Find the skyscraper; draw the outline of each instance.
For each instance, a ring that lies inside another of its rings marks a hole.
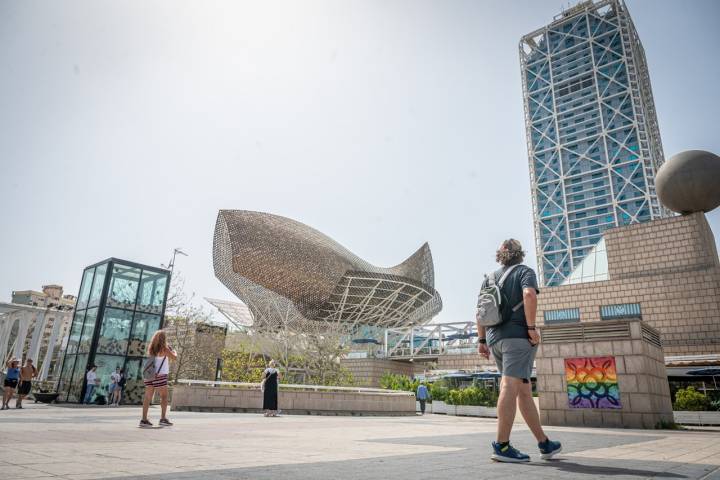
[[[604,231],[612,227],[651,220],[667,215],[657,200],[654,184],[655,173],[664,159],[644,50],[626,6],[621,0],[588,0],[580,3],[556,16],[552,23],[523,37],[520,42],[520,53],[537,256],[543,285],[549,286],[561,284],[601,239]]]

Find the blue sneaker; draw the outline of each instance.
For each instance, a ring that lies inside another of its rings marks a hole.
[[[527,455],[520,452],[509,444],[502,446],[494,441],[492,444],[494,452],[490,459],[498,462],[521,463],[530,461],[530,457]]]
[[[545,460],[551,459],[555,454],[561,453],[562,449],[561,443],[556,441],[552,441],[548,438],[543,442],[537,443],[541,454],[541,458]]]

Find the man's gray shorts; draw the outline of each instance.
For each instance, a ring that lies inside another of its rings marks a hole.
[[[499,340],[490,347],[499,372],[502,376],[507,376],[530,380],[535,357],[537,352],[537,345],[533,346],[528,339],[520,338],[508,338]]]

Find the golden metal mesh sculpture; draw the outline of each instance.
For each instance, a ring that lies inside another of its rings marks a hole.
[[[238,210],[221,210],[218,215],[214,236],[213,259],[216,277],[245,303],[253,314],[254,330],[272,330],[287,329],[300,333],[319,333],[328,328],[351,329],[357,325],[369,325],[394,328],[426,323],[442,309],[442,300],[435,289],[432,257],[427,243],[404,262],[392,268],[375,267],[352,253],[327,236],[299,222],[283,217],[266,213]]]

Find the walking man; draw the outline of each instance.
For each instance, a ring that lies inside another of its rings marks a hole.
[[[543,431],[533,399],[530,378],[540,337],[535,326],[538,288],[535,272],[530,268],[522,264],[525,254],[519,241],[510,239],[503,242],[496,253],[496,261],[501,264],[501,268],[488,276],[500,289],[502,297],[501,322],[488,328],[480,326],[481,311],[478,309],[478,350],[483,357],[488,358],[491,352],[501,375],[501,388],[497,406],[498,420],[496,441],[492,445],[493,449],[492,460],[500,462],[528,462],[531,458],[510,445],[510,435],[518,406],[526,423],[537,440],[542,459],[548,459],[561,451],[560,442],[550,440]],[[486,278],[484,290],[489,282]]]
[[[424,415],[426,408],[426,402],[428,398],[429,394],[428,395],[428,390],[424,383],[420,383],[417,389],[416,397],[420,404],[421,414]]]
[[[33,360],[29,358],[26,358],[25,365],[20,370],[20,380],[18,388],[18,396],[16,400],[16,408],[22,409],[22,400],[31,392],[32,382],[37,376],[38,372],[36,368],[33,364]]]

